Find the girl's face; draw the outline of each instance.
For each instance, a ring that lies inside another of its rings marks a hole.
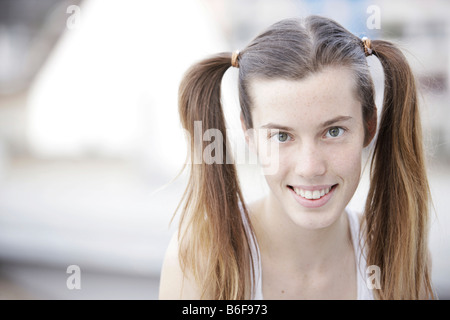
[[[270,191],[270,210],[281,213],[297,225],[307,229],[315,229],[324,228],[331,225],[340,217],[355,191],[360,180],[362,151],[364,142],[364,130],[361,103],[356,99],[354,78],[348,69],[331,67],[298,81],[280,79],[276,80],[255,80],[251,83],[250,92],[253,104],[252,108],[253,130],[246,131],[246,136],[251,148],[257,152],[260,162],[265,163],[270,172],[264,172]]]

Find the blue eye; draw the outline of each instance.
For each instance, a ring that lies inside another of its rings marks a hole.
[[[282,143],[286,142],[291,139],[290,138],[289,134],[285,132],[278,132],[274,134],[269,138],[274,139],[276,139],[276,141]]]
[[[328,137],[335,138],[340,136],[346,131],[343,128],[339,127],[331,127],[327,132],[326,136]]]
[[[282,142],[286,142],[287,141],[289,137],[287,133],[281,132],[277,134],[278,138],[278,141]]]

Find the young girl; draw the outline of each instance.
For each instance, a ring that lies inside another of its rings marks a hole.
[[[229,66],[239,68],[239,92],[242,125],[249,148],[255,152],[263,166],[270,194],[255,203],[245,204],[234,164],[227,161],[195,161],[210,141],[190,139],[190,180],[184,195],[179,230],[169,246],[161,274],[160,299],[433,299],[427,241],[429,200],[430,196],[426,173],[416,89],[413,74],[403,54],[389,41],[360,39],[332,20],[317,16],[311,16],[303,20],[289,19],[278,22],[262,33],[240,52],[219,54],[196,64],[189,69],[181,83],[179,94],[179,111],[183,127],[194,137],[196,122],[201,124],[201,134],[212,128],[223,133],[222,151],[229,157],[225,122],[221,104],[221,80]],[[377,134],[371,161],[370,187],[363,215],[358,215],[347,208],[360,180],[363,150]],[[385,72],[384,98],[378,132],[374,88],[366,59],[370,55],[377,56]],[[268,154],[264,150],[277,150]]]

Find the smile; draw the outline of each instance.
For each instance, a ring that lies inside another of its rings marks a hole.
[[[316,190],[310,191],[312,190],[306,190],[299,188],[294,188],[293,186],[293,190],[297,193],[296,194],[304,198],[309,199],[318,199],[329,193],[331,189],[331,187],[323,188],[325,189]]]
[[[308,187],[304,186],[288,186],[294,196],[295,200],[300,204],[305,207],[309,208],[313,208],[320,207],[326,204],[331,198],[338,184],[333,185],[321,186]]]

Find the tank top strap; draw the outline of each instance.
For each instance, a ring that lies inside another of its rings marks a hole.
[[[263,300],[262,291],[262,278],[261,263],[259,247],[254,235],[251,230],[249,226],[249,222],[246,218],[244,214],[242,205],[243,204],[239,203],[240,213],[241,211],[241,217],[245,226],[247,234],[250,244],[251,255],[255,273],[251,280],[252,286],[252,290],[251,299],[256,300]]]
[[[367,277],[366,268],[367,270],[366,256],[364,248],[363,238],[360,235],[360,216],[353,210],[347,207],[346,210],[348,216],[352,240],[355,256],[356,263],[357,283],[357,300],[372,300],[374,299],[372,291],[367,284]]]

